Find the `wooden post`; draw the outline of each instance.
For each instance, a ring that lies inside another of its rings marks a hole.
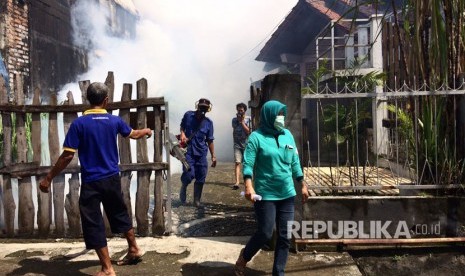
[[[88,104],[86,94],[87,89],[90,84],[90,81],[88,80],[84,80],[86,81],[79,81],[79,85],[81,92],[82,105],[83,104]]]
[[[31,177],[24,177],[18,180],[18,230],[21,235],[30,236],[33,234],[34,228],[34,212],[35,210],[32,197],[32,184]],[[26,124],[26,113],[16,114],[16,134],[17,156],[17,163],[27,163],[27,148],[28,150],[25,124]],[[15,88],[16,105],[24,105],[23,77],[19,74],[15,74]]]
[[[14,226],[16,206],[13,195],[11,181],[11,176],[6,173],[3,177],[3,194],[4,210],[4,214],[6,233],[6,237],[14,237]],[[2,112],[3,141],[3,165],[7,166],[11,164],[12,148],[12,131],[11,112]],[[4,104],[8,104],[8,98],[6,86],[2,77],[0,77],[0,103]]]
[[[113,72],[108,72],[108,73],[107,77],[104,83],[109,88],[108,95],[109,103],[111,103],[115,100],[113,100],[114,90],[114,79]],[[102,214],[105,226],[105,230],[107,238],[108,237],[112,237],[113,235],[108,218],[104,209]],[[111,114],[113,112],[109,111],[107,111]]]
[[[80,214],[79,207],[79,194],[80,182],[78,173],[73,173],[69,181],[69,192],[66,196],[65,201],[65,208],[68,220],[68,224],[69,228],[68,232],[70,236],[76,238],[80,236],[81,232]],[[72,122],[78,117],[76,113],[67,112],[63,114],[64,125],[64,129],[65,135],[69,129]],[[70,90],[67,94],[67,100],[63,105],[74,105],[74,99],[73,95]],[[78,165],[78,156],[79,155],[75,154],[73,159],[70,163],[70,165]]]
[[[131,172],[126,171],[121,173],[121,185],[123,197],[126,206],[131,222],[133,221],[132,211],[132,207],[130,193],[130,189],[132,174]],[[132,163],[131,151],[129,138],[124,138],[119,135],[118,138],[120,161],[121,164],[128,164]],[[130,101],[132,96],[132,84],[123,84],[123,90],[121,100],[122,102],[126,101]],[[130,120],[130,109],[120,109],[119,115],[125,122],[129,124]]]
[[[64,236],[64,198],[65,178],[65,174],[59,174],[54,178],[53,183],[53,198],[54,214],[55,230],[55,234],[59,236]],[[53,165],[58,159],[61,153],[61,146],[59,142],[57,119],[57,113],[50,113],[49,118],[49,142],[50,158]],[[50,101],[50,105],[57,105],[57,99],[56,94],[51,94]]]
[[[114,100],[114,91],[115,87],[114,82],[114,76],[113,72],[109,71],[108,73],[105,81],[104,84],[108,87],[109,91],[108,95],[109,101],[111,104]]]
[[[137,184],[138,182],[136,197],[136,205],[135,212],[137,224],[137,230],[140,236],[147,236],[149,231],[148,224],[148,211],[150,198],[149,195],[149,188],[151,171],[138,171],[137,176]],[[137,163],[148,163],[147,143],[146,139],[137,139]],[[137,81],[137,99],[143,99],[147,98],[147,80],[143,78]],[[138,116],[137,125],[137,129],[146,128],[147,125],[146,120],[147,107],[142,107],[137,109]]]
[[[45,193],[41,192],[39,188],[39,184],[40,178],[36,177],[37,194],[38,204],[37,216],[38,232],[40,237],[45,237],[49,235],[50,229],[51,219],[50,215],[51,211],[51,200],[50,193]],[[41,124],[40,113],[32,113],[31,136],[33,152],[33,162],[38,162],[40,165],[41,159]],[[40,88],[36,88],[34,92],[33,100],[32,105],[40,105],[40,100],[41,92]]]
[[[154,198],[155,204],[152,217],[152,235],[163,235],[165,231],[164,215],[163,204],[163,181],[162,170],[155,170]],[[162,136],[161,113],[161,106],[154,106],[155,123],[155,127],[153,135],[154,137],[154,162],[162,162],[162,157],[163,141]]]

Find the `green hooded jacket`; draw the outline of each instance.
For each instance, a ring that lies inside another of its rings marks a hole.
[[[255,193],[262,196],[263,200],[282,200],[296,195],[293,178],[302,179],[303,175],[294,138],[290,131],[286,129],[279,131],[273,126],[277,115],[282,109],[285,117],[287,112],[287,106],[278,101],[271,100],[265,103],[261,110],[259,128],[250,135],[244,154],[243,171],[244,178],[253,178]]]

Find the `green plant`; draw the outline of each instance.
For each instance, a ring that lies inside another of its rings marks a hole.
[[[408,163],[411,167],[415,169],[421,183],[419,184],[442,183],[448,184],[461,182],[464,169],[463,161],[457,159],[453,151],[455,141],[449,136],[447,120],[444,115],[447,114],[447,99],[433,96],[423,100],[423,104],[416,116],[409,114],[400,108],[393,105],[388,105],[387,109],[391,112],[395,113],[398,121],[398,125],[397,130],[399,131],[400,139],[407,142],[409,150]],[[414,121],[414,117],[417,121],[418,128],[415,131]]]
[[[12,159],[11,157],[12,162],[16,162],[18,156],[17,147],[17,143],[16,122],[17,114],[13,112],[11,114],[11,139]],[[32,114],[25,114],[25,129],[27,148],[27,162],[32,162],[32,147],[31,130]],[[4,146],[3,141],[3,127],[1,127],[0,132],[1,141],[0,142],[0,154],[2,155],[2,159],[0,161],[3,167],[3,154],[4,154],[3,150]],[[1,122],[0,126],[2,126]]]
[[[31,137],[32,133],[32,115],[31,113],[27,113],[26,116],[26,120],[25,125],[26,133],[27,151],[27,160],[28,162],[32,162],[33,156],[32,141]]]
[[[307,85],[302,88],[301,91],[302,94],[314,94],[319,92],[320,90],[321,82],[320,82],[325,75],[332,73],[327,67],[327,60],[324,60],[321,65],[317,70],[313,70],[310,74],[310,75],[305,78]]]

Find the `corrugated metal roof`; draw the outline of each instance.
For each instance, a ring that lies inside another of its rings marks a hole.
[[[296,5],[266,43],[255,60],[262,61],[280,63],[280,53],[287,53],[299,55],[306,47],[330,21],[337,21],[342,17],[347,19],[352,18],[367,18],[373,14],[381,13],[391,6],[387,4],[381,4],[377,6],[369,4],[362,4],[362,0],[355,1],[353,0],[299,0]],[[347,23],[337,22],[337,27],[346,29],[348,27]],[[395,0],[396,4],[403,2],[403,0]]]

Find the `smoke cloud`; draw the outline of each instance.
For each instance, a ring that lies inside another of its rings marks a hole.
[[[139,13],[140,18],[135,39],[123,39],[109,36],[105,27],[105,19],[108,15],[96,6],[94,1],[78,1],[79,5],[73,9],[74,18],[81,18],[80,22],[75,21],[76,41],[79,45],[92,49],[89,59],[89,72],[79,77],[79,80],[103,81],[108,71],[113,71],[115,75],[115,100],[121,98],[122,83],[135,83],[140,77],[148,80],[149,97],[165,97],[169,104],[169,120],[171,132],[178,133],[180,121],[184,113],[195,108],[195,102],[202,97],[210,98],[214,108],[206,115],[213,120],[215,129],[215,142],[216,154],[219,161],[233,161],[231,118],[236,114],[235,105],[240,102],[248,103],[249,97],[249,87],[252,81],[261,80],[266,74],[262,69],[264,64],[254,60],[266,41],[280,23],[296,4],[298,0],[240,0],[232,1],[202,0],[198,1],[182,0],[163,1],[159,0],[133,0],[134,4]],[[79,93],[78,84],[69,84],[62,89],[62,98],[69,90]],[[75,100],[79,102],[81,94],[75,94]],[[83,39],[84,32],[91,39]]]

